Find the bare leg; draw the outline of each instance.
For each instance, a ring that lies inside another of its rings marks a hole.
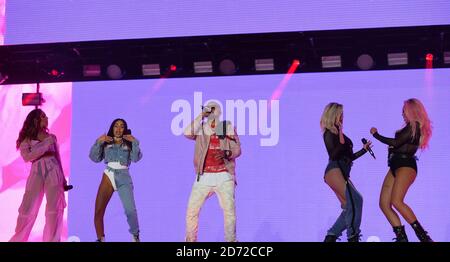
[[[379,205],[382,211],[387,219],[391,225],[391,226],[396,227],[401,226],[401,222],[399,217],[396,212],[392,209],[392,202],[391,197],[393,189],[393,186],[396,179],[394,177],[390,169],[385,177],[382,187],[380,195]]]
[[[327,184],[333,191],[336,195],[340,203],[343,210],[340,215],[336,220],[332,227],[328,230],[326,239],[324,240],[327,242],[335,242],[336,238],[338,238],[347,227],[347,224],[345,218],[346,213],[345,209],[346,205],[346,197],[345,193],[346,189],[346,183],[344,178],[339,168],[335,168],[328,171],[325,175],[325,181]]]
[[[333,190],[341,204],[343,208],[346,204],[345,194],[346,184],[345,180],[339,168],[335,168],[330,170],[325,174],[325,181],[328,186]]]
[[[107,204],[108,204],[111,198],[114,191],[114,190],[111,183],[108,177],[104,173],[98,190],[98,191],[95,204],[95,210],[94,221],[97,237],[99,239],[105,235],[104,232],[104,225],[103,220]]]
[[[393,187],[391,197],[391,203],[395,208],[403,217],[406,221],[410,224],[416,221],[417,219],[414,213],[408,205],[404,203],[404,199],[407,192],[410,187],[414,181],[416,177],[416,173],[414,169],[409,167],[402,167],[397,169],[397,173]]]

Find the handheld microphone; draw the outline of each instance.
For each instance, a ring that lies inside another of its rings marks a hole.
[[[368,151],[373,158],[376,159],[375,155],[374,154],[374,153],[370,147],[366,148],[368,149]],[[364,138],[361,139],[361,140],[364,145],[368,143],[368,141]]]
[[[207,106],[201,106],[203,114],[204,113],[211,113],[212,112],[212,108],[211,108]]]

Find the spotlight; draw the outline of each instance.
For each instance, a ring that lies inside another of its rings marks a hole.
[[[212,63],[211,61],[205,61],[201,62],[194,62],[194,72],[197,73],[209,73],[213,72]]]
[[[158,64],[143,64],[142,67],[142,73],[144,76],[159,75],[160,75],[160,65]]]
[[[0,72],[0,84],[3,84],[9,77],[7,74]]]
[[[220,72],[225,75],[232,75],[236,73],[236,66],[232,59],[225,59],[220,62],[219,67]]]
[[[301,64],[301,61],[298,59],[293,59],[291,63],[289,64],[289,68],[287,74],[292,74],[298,69]]]
[[[173,64],[171,64],[169,68],[171,72],[175,72],[177,70],[177,66]]]
[[[97,77],[101,75],[101,69],[100,65],[96,64],[91,64],[93,65],[83,65],[83,76],[86,77]]]
[[[116,80],[121,79],[124,75],[121,68],[117,65],[116,64],[112,64],[107,67],[107,74],[110,79]]]
[[[255,62],[255,70],[258,71],[270,71],[274,70],[274,59],[272,58],[268,59],[256,59]]]
[[[425,56],[425,66],[428,70],[429,69],[433,68],[433,59],[434,57],[432,53],[427,53]]]
[[[388,64],[389,66],[398,65],[407,65],[408,63],[408,55],[405,51],[404,53],[388,53]]]
[[[47,69],[46,71],[48,75],[54,78],[59,78],[63,76],[64,76],[64,71],[60,70],[62,69],[54,68],[49,68],[51,69]]]
[[[322,68],[339,68],[342,66],[341,61],[341,56],[337,55],[338,56],[322,56],[321,58],[322,64]]]
[[[357,66],[362,70],[367,70],[372,69],[374,65],[374,61],[372,57],[368,54],[363,54],[359,56],[357,60]]]

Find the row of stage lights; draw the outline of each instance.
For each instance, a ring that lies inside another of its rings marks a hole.
[[[202,61],[194,62],[192,66],[194,73],[206,75],[217,72],[223,75],[233,75],[239,70],[236,62],[231,59],[224,59],[214,68],[212,61]],[[104,73],[109,79],[116,80],[121,79],[125,76],[126,69],[117,64],[112,64],[105,66],[98,64],[88,64],[83,66],[83,77],[88,79],[91,78],[101,77]],[[182,67],[172,64],[163,67],[162,64],[154,63],[152,64],[142,64],[140,70],[143,77],[148,77],[167,76],[181,71]],[[320,60],[322,71],[333,70],[338,70],[343,68],[342,55],[332,55],[330,56],[322,56]],[[276,58],[265,58],[263,59],[255,59],[253,70],[257,73],[269,73],[276,70]],[[408,66],[409,62],[408,52],[399,52],[397,53],[388,53],[386,58],[388,67]],[[375,59],[369,54],[362,54],[355,60],[355,65],[361,70],[370,70],[376,67]],[[433,61],[437,60],[433,53],[426,53],[422,60],[425,61],[424,68],[433,68]],[[51,76],[57,78],[64,76],[64,69],[52,69],[47,73]],[[446,65],[450,65],[450,51],[443,52],[441,61]],[[293,59],[292,61],[298,61],[301,67],[303,60]],[[294,63],[291,61],[287,68]]]

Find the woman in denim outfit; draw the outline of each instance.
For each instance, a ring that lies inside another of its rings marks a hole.
[[[432,133],[430,120],[424,106],[419,100],[413,98],[405,101],[402,113],[405,125],[402,129],[398,130],[395,134],[395,138],[388,138],[379,134],[376,128],[372,127],[370,131],[373,136],[381,142],[389,146],[389,150],[388,161],[389,169],[384,180],[381,191],[379,204],[382,211],[392,226],[393,230],[396,235],[395,242],[408,242],[407,235],[398,215],[393,208],[394,207],[413,228],[418,238],[422,242],[433,242],[431,238],[418,221],[413,211],[404,201],[407,191],[414,181],[417,175],[416,153],[418,148],[425,149],[427,146]]]
[[[91,148],[89,156],[92,161],[99,162],[103,160],[107,165],[104,171],[97,195],[96,199],[94,220],[98,242],[105,242],[104,226],[103,219],[107,205],[114,191],[118,191],[121,200],[124,207],[130,229],[128,230],[133,236],[132,240],[139,243],[139,227],[136,207],[134,197],[132,180],[128,169],[131,162],[137,162],[143,157],[140,149],[138,140],[132,136],[125,120],[121,119],[114,119],[107,134],[100,136]]]
[[[326,148],[329,156],[329,162],[326,168],[324,178],[329,187],[333,190],[341,204],[343,210],[332,227],[328,231],[326,236],[324,242],[335,242],[345,229],[347,230],[347,237],[349,242],[359,242],[363,199],[361,195],[350,180],[350,172],[353,161],[366,153],[372,142],[366,143],[362,149],[353,154],[353,143],[343,132],[343,105],[336,103],[331,103],[326,106],[322,115],[320,123]]]

